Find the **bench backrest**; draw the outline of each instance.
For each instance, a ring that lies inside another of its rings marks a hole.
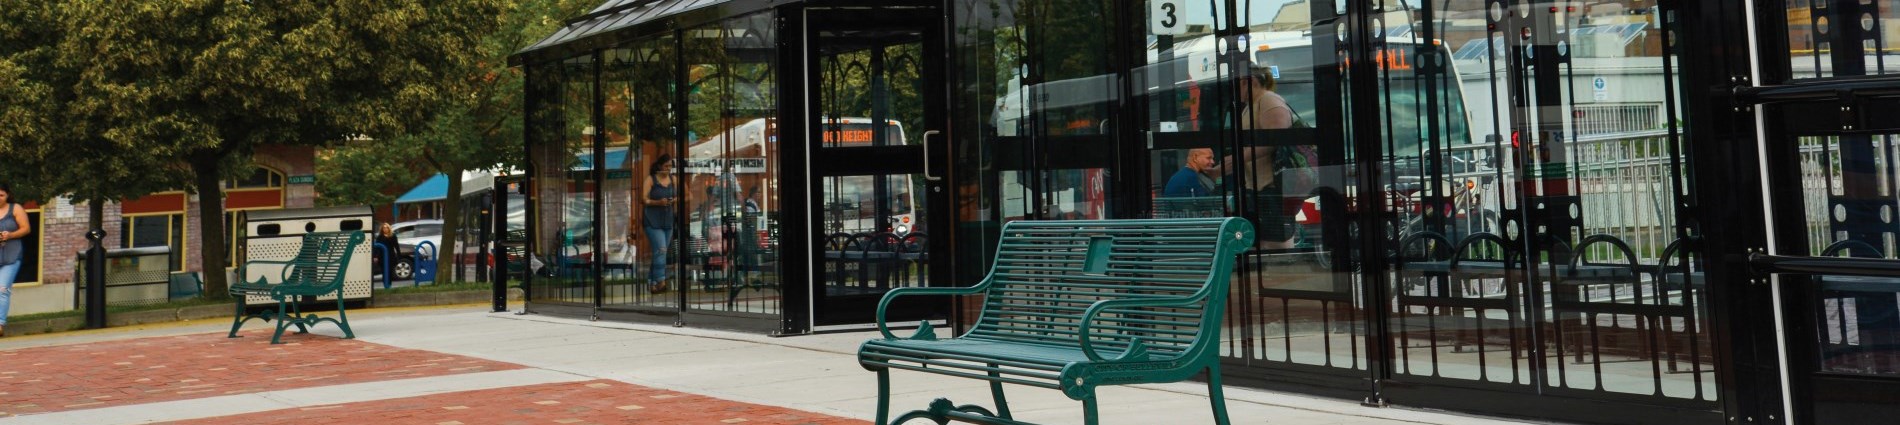
[[[290,260],[291,264],[286,271],[283,284],[321,287],[342,286],[350,259],[358,246],[365,241],[365,235],[360,231],[348,231],[346,232],[315,232],[305,234],[297,254]]]
[[[1153,199],[1153,218],[1217,218],[1225,215],[1225,197],[1217,196],[1210,196],[1206,197],[1164,197]]]
[[[1014,221],[1004,227],[992,271],[986,281],[985,304],[977,324],[963,337],[1070,347],[1078,345],[1078,327],[1086,310],[1098,300],[1170,297],[1198,297],[1196,304],[1183,308],[1135,308],[1106,310],[1091,327],[1091,342],[1098,350],[1122,350],[1138,337],[1156,359],[1173,358],[1207,346],[1218,339],[1234,258],[1253,244],[1253,227],[1239,218],[1196,219],[1065,221]]]

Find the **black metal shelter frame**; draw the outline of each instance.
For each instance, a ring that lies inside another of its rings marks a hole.
[[[618,64],[645,64],[670,82],[693,79],[689,41],[706,30],[759,43],[726,58],[766,68],[769,111],[744,99],[714,106],[693,104],[683,83],[664,87],[663,135],[676,158],[687,158],[695,108],[716,107],[720,119],[773,117],[782,135],[814,134],[804,121],[816,104],[798,89],[810,84],[803,12],[831,8],[874,17],[882,6],[938,10],[947,32],[941,51],[949,193],[933,198],[936,284],[967,285],[986,270],[1000,223],[1015,219],[1126,218],[1204,214],[1242,216],[1286,230],[1286,246],[1264,245],[1242,257],[1222,355],[1227,382],[1393,404],[1590,423],[1862,423],[1900,413],[1894,265],[1900,218],[1893,121],[1900,68],[1883,30],[1897,5],[1885,0],[1756,0],[1747,2],[1442,0],[1392,1],[1307,0],[1288,17],[1254,12],[1269,2],[1086,0],[948,0],[938,4],[741,0],[614,0],[512,58],[528,74],[526,142],[533,184],[527,254],[608,245],[612,180],[609,112]],[[530,311],[798,334],[813,332],[812,261],[776,261],[769,300],[741,309],[678,292],[651,296],[615,280],[606,249],[593,249],[571,279],[526,272]],[[1236,159],[1206,202],[1160,194],[1177,164],[1199,148]],[[1250,67],[1275,65],[1276,80],[1302,125],[1279,129],[1250,122]],[[782,208],[776,218],[779,259],[816,258],[813,210]],[[772,154],[778,199],[811,196],[808,149],[779,149]],[[1210,17],[1186,32],[1154,32],[1155,14],[1195,9]],[[1606,105],[1606,85],[1644,83],[1655,105]],[[1298,166],[1272,159],[1279,183],[1233,170],[1267,164],[1258,151],[1306,158]],[[1600,57],[1640,64],[1653,80],[1608,78]],[[576,230],[577,210],[589,213],[593,232]],[[1635,128],[1602,116],[1637,116]],[[955,311],[966,314],[978,304],[958,299]],[[1619,27],[1623,45],[1601,45]],[[677,229],[696,221],[682,209]],[[569,258],[539,258],[559,269]]]

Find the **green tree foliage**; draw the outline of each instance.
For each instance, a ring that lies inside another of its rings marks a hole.
[[[480,35],[471,60],[438,71],[445,80],[443,101],[433,106],[427,124],[393,138],[387,143],[357,143],[336,150],[319,164],[319,176],[336,176],[339,180],[326,180],[324,194],[357,203],[382,204],[394,201],[387,193],[392,187],[405,188],[438,172],[451,177],[442,211],[444,221],[441,252],[454,252],[461,226],[462,172],[497,167],[522,169],[522,94],[525,90],[521,70],[507,65],[507,56],[556,31],[568,17],[577,16],[600,3],[596,0],[486,0],[499,6],[495,28]]]
[[[23,130],[26,142],[40,150],[10,149],[47,176],[47,187],[74,189],[84,199],[87,184],[111,187],[134,185],[153,176],[188,176],[198,193],[219,193],[228,174],[243,170],[257,146],[276,144],[327,144],[358,137],[387,140],[428,122],[459,80],[447,72],[466,68],[479,59],[481,39],[499,25],[500,0],[401,1],[397,0],[339,0],[320,2],[257,0],[178,0],[159,2],[73,0],[62,2],[9,5],[7,25],[18,25],[38,8],[54,27],[20,30],[55,42],[49,50],[5,51],[7,57],[26,57],[0,68],[0,72],[21,72],[55,90],[30,95],[26,114],[39,116]],[[201,240],[225,240],[222,203],[212,197],[199,204]],[[225,244],[200,244],[204,270],[224,270]],[[228,287],[222,273],[206,273],[206,293],[222,297]],[[98,174],[127,169],[136,176]],[[82,160],[89,159],[109,166],[92,167]],[[177,180],[153,183],[176,188]],[[166,166],[191,172],[167,172]]]
[[[184,175],[181,164],[142,145],[141,140],[120,137],[116,126],[122,122],[114,113],[116,106],[103,101],[107,92],[126,88],[83,84],[98,69],[84,53],[98,47],[79,44],[71,29],[83,19],[72,8],[52,7],[15,0],[0,3],[0,77],[0,137],[0,155],[10,159],[9,165],[0,171],[0,178],[14,186],[21,199],[47,200],[61,194],[91,201],[91,227],[101,227],[103,201],[123,200],[179,186]]]
[[[413,151],[400,144],[376,141],[357,141],[343,144],[318,153],[316,160],[316,176],[322,195],[317,201],[318,206],[385,205],[394,201],[399,190],[405,190],[420,180],[420,172],[404,160],[413,157]]]

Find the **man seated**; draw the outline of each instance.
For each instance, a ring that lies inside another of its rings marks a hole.
[[[1207,175],[1214,165],[1212,150],[1208,148],[1196,148],[1189,151],[1183,167],[1169,179],[1162,193],[1162,197],[1193,197],[1214,196],[1212,178]]]

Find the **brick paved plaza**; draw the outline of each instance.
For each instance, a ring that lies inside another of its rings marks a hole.
[[[875,376],[855,364],[855,346],[874,333],[854,332],[775,338],[740,332],[603,322],[486,312],[480,305],[350,311],[358,339],[344,340],[335,326],[319,326],[307,335],[286,334],[284,344],[271,346],[265,325],[253,324],[236,339],[225,338],[227,319],[0,338],[0,424],[122,424],[147,423],[242,424],[294,423],[453,424],[865,424],[875,412]],[[1355,403],[1228,387],[1228,401],[1235,424],[1504,424],[1496,420],[1413,410],[1364,408]],[[1102,394],[1104,425],[1210,424],[1204,384],[1189,383],[1106,389]],[[919,409],[940,396],[961,403],[989,404],[987,387],[979,381],[912,373],[893,374],[893,413]],[[1008,390],[1016,419],[1052,425],[1081,422],[1080,405],[1056,392],[1024,387]]]

